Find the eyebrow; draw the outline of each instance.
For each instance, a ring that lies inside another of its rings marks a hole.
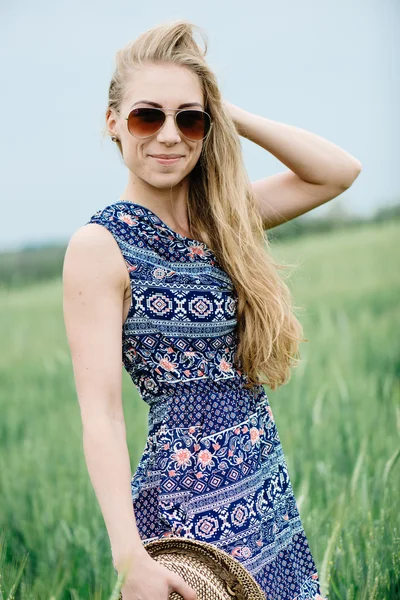
[[[140,100],[136,102],[130,107],[132,108],[138,104],[142,104],[142,103],[150,105],[157,108],[164,108],[159,104],[155,102],[146,100]],[[195,102],[193,103],[187,103],[181,104],[178,108],[178,109],[182,109],[183,108],[197,106],[201,107],[203,110],[203,106],[199,103]]]

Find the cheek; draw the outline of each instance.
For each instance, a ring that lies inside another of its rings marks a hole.
[[[202,148],[202,144],[200,144],[199,147],[195,148],[192,152],[190,159],[190,167],[191,169],[194,168],[199,160],[201,154]]]
[[[124,153],[124,161],[127,168],[134,172],[138,174],[144,170],[146,165],[146,159],[142,149],[138,145],[133,143],[130,143],[125,146]]]

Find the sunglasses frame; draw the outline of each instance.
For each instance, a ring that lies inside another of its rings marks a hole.
[[[127,122],[127,127],[130,134],[134,137],[138,139],[146,139],[155,135],[159,133],[164,126],[166,122],[166,118],[168,115],[166,111],[174,111],[175,113],[174,118],[175,124],[181,135],[182,135],[187,139],[194,142],[199,141],[204,141],[208,136],[213,126],[213,122],[209,113],[200,109],[194,109],[190,108],[184,109],[176,109],[168,108],[164,109],[156,107],[137,107],[139,108],[155,110],[164,113],[164,121],[158,130],[151,134],[147,136],[137,136],[132,133],[129,129],[129,117],[132,112],[138,109],[132,109],[128,115],[128,117],[123,117]],[[192,140],[183,133],[180,128],[177,121],[177,117],[179,113],[192,111],[202,113],[207,115],[210,121],[210,126],[205,136],[199,140]],[[117,111],[121,115],[120,111]]]

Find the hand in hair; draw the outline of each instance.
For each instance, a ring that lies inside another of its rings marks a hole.
[[[229,115],[233,121],[236,128],[237,133],[242,136],[246,137],[246,132],[243,126],[243,109],[223,99],[222,103]],[[239,117],[242,116],[242,118]]]

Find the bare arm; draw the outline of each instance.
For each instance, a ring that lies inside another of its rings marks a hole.
[[[239,134],[267,150],[288,167],[288,171],[257,180],[251,183],[252,188],[258,202],[265,229],[272,228],[306,213],[338,196],[351,186],[362,170],[360,161],[341,148],[320,136],[306,130],[259,116],[225,101],[226,106]]]
[[[126,273],[126,266],[116,242],[108,231],[100,225],[88,224],[76,231],[70,240],[65,256],[63,272],[63,295],[64,318],[73,365],[76,388],[80,407],[83,429],[83,444],[86,462],[91,481],[101,508],[110,540],[114,562],[117,567],[145,552],[137,528],[132,503],[130,486],[131,468],[127,444],[122,401],[122,335],[124,284]]]

